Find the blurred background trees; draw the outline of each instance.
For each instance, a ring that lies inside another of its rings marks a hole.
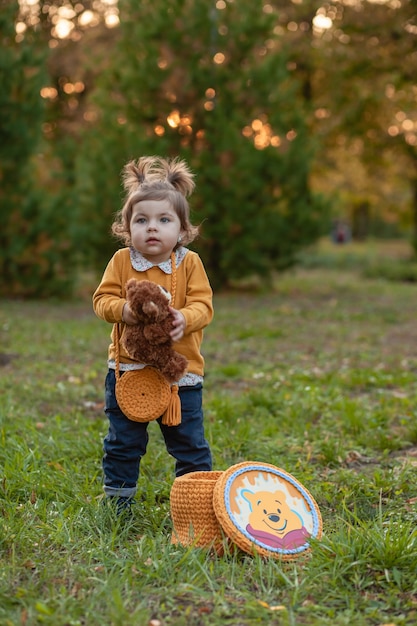
[[[2,0],[0,16],[1,54],[0,205],[2,217],[0,260],[3,295],[46,295],[68,293],[79,271],[87,267],[101,271],[117,244],[109,235],[110,222],[122,203],[120,172],[126,160],[143,154],[182,155],[196,173],[197,189],[191,199],[194,223],[202,223],[201,236],[194,246],[202,256],[213,284],[223,286],[255,274],[266,280],[272,271],[295,263],[298,252],[330,230],[332,218],[349,222],[355,236],[409,236],[417,249],[417,84],[417,8],[415,0],[346,0],[321,4],[312,0],[257,2],[250,0],[159,0],[29,1]]]

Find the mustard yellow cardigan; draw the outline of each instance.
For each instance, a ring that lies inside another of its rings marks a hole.
[[[175,296],[175,302],[171,305],[183,314],[186,322],[186,328],[183,338],[174,344],[175,349],[186,357],[189,363],[187,372],[204,376],[204,359],[200,350],[203,337],[203,330],[211,321],[213,317],[212,290],[201,259],[195,252],[187,250],[184,257],[177,266],[177,280]],[[171,292],[171,274],[166,273],[158,266],[153,266],[144,271],[137,271],[132,266],[129,248],[124,248],[117,251],[109,262],[104,272],[102,279],[93,296],[93,306],[95,314],[100,318],[112,324],[121,323],[122,334],[125,325],[122,321],[122,313],[126,298],[125,286],[127,281],[132,278],[139,280],[149,280],[157,283]],[[115,360],[114,328],[113,328],[108,353],[109,360]],[[120,345],[120,363],[135,363],[127,354]]]

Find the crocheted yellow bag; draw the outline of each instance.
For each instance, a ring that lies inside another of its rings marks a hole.
[[[125,415],[131,420],[141,422],[147,422],[156,419],[164,414],[168,407],[171,396],[171,391],[169,383],[166,380],[155,368],[148,367],[138,370],[128,371],[120,375],[119,371],[116,380],[116,395],[119,406]]]

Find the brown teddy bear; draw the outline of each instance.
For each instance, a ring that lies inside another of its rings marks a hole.
[[[132,359],[153,367],[160,371],[170,383],[177,382],[185,373],[188,363],[186,358],[174,350],[170,333],[172,329],[173,316],[169,308],[171,297],[170,293],[156,283],[146,280],[138,281],[131,278],[126,284],[126,299],[132,311],[138,317],[138,325],[126,325],[122,338],[122,344]]]

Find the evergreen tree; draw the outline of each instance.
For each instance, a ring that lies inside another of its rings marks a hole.
[[[17,40],[15,28],[19,12],[19,2],[10,0],[2,3],[0,15],[0,36],[2,44],[2,53],[0,57],[0,106],[2,114],[0,124],[0,210],[2,218],[0,233],[0,271],[2,278],[0,285],[0,294],[11,296],[44,296],[56,293],[67,293],[73,277],[71,261],[71,243],[68,236],[68,217],[62,193],[47,186],[44,181],[51,179],[48,169],[48,160],[44,159],[46,148],[42,135],[42,126],[45,121],[45,109],[40,90],[47,84],[46,54],[47,48],[35,29],[28,29],[23,38]]]
[[[287,7],[287,15],[281,13],[282,24],[292,22],[291,40],[297,75],[304,73],[305,65],[301,57],[308,58],[310,63],[309,82],[311,96],[316,112],[316,119],[312,121],[312,128],[320,136],[321,152],[315,167],[319,184],[338,196],[338,209],[351,218],[354,231],[358,234],[375,233],[378,226],[400,224],[414,215],[414,238],[417,251],[417,119],[415,111],[415,79],[417,68],[416,40],[417,36],[417,16],[415,0],[405,0],[401,2],[375,2],[367,0],[331,2],[318,7],[313,0],[305,0]],[[303,23],[305,32],[315,31],[312,41],[313,56],[302,46]],[[306,13],[310,7],[310,19],[305,19]]]
[[[272,268],[286,267],[292,263],[299,248],[312,242],[323,231],[326,209],[310,192],[309,173],[314,147],[307,130],[306,115],[298,85],[292,78],[287,67],[288,56],[281,37],[273,32],[276,18],[269,4],[264,8],[252,0],[229,1],[189,0],[142,1],[120,0],[121,30],[119,43],[111,56],[111,70],[103,76],[99,101],[102,118],[79,158],[81,174],[89,166],[89,177],[102,179],[106,192],[113,183],[115,191],[104,194],[99,188],[87,214],[109,217],[120,205],[120,171],[125,160],[145,154],[182,155],[197,173],[197,190],[191,199],[195,221],[202,221],[202,237],[197,243],[213,282],[220,285],[256,273],[267,278]],[[109,254],[108,222],[102,229],[101,259]],[[87,176],[80,174],[81,188],[88,186]]]

